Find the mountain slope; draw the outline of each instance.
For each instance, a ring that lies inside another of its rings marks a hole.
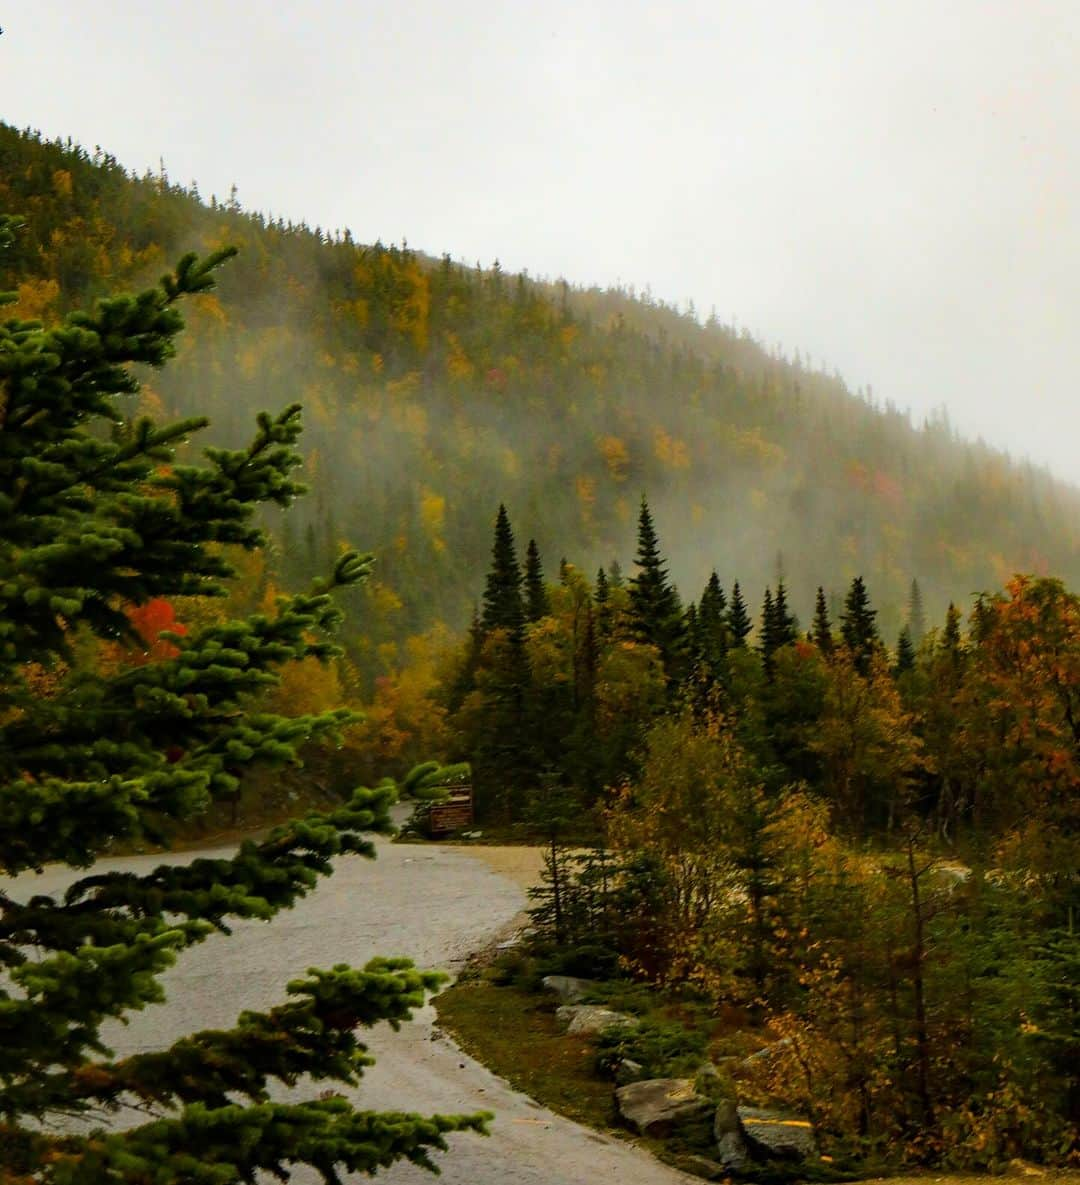
[[[496,505],[506,502],[520,541],[535,535],[551,569],[561,555],[587,568],[631,557],[638,497],[647,492],[673,572],[690,600],[715,566],[726,586],[738,578],[753,602],[780,567],[804,622],[818,583],[835,597],[857,572],[865,576],[887,636],[900,625],[910,580],[917,576],[931,613],[1024,569],[1080,578],[1080,493],[983,446],[958,440],[944,421],[916,427],[905,416],[852,393],[836,378],[770,355],[748,336],[621,293],[574,289],[461,265],[268,220],[199,196],[160,177],[133,178],[113,159],[0,126],[0,207],[27,219],[16,252],[0,267],[0,288],[18,288],[16,315],[51,317],[100,293],[154,278],[179,254],[231,242],[242,248],[214,296],[201,299],[176,364],[147,382],[141,410],[169,414],[209,413],[215,438],[235,442],[246,435],[254,412],[298,400],[305,404],[307,473],[313,494],[273,527],[281,545],[280,576],[293,585],[324,569],[343,539],[377,552],[379,577],[351,616],[354,651],[369,675],[394,662],[405,639],[441,621],[460,628],[480,591]]]

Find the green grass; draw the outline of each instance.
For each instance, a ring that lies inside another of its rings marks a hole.
[[[595,1049],[587,1037],[566,1035],[554,1015],[551,1000],[512,986],[497,987],[482,979],[461,980],[434,1000],[440,1023],[465,1051],[540,1104],[594,1129],[617,1132],[612,1083],[597,1078],[592,1071]]]

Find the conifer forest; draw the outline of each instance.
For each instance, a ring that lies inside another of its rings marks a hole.
[[[625,288],[585,288],[271,218],[155,173],[133,175],[108,153],[0,126],[0,1185],[256,1181],[303,1166],[332,1183],[406,1163],[433,1169],[500,1120],[465,1099],[453,1114],[423,1115],[348,1101],[371,1061],[363,1030],[406,1021],[445,980],[389,952],[357,968],[342,963],[281,985],[283,1002],[159,1049],[114,1058],[102,1028],[164,998],[160,977],[192,947],[310,896],[339,856],[370,856],[393,832],[389,810],[399,795],[423,802],[468,777],[483,839],[543,848],[526,947],[531,969],[662,994],[768,1049],[744,1087],[722,1075],[718,1098],[776,1105],[806,1118],[821,1158],[812,1165],[747,1164],[733,1173],[757,1180],[849,1180],[875,1172],[1076,1168],[1080,1156],[1080,489],[956,432],[944,415],[922,421],[740,331]],[[108,861],[228,831],[236,855],[172,863],[138,876]],[[74,870],[65,896],[18,889],[53,863]],[[124,1128],[106,1122],[122,1102],[142,1117]]]

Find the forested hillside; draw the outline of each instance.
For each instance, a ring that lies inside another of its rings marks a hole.
[[[726,584],[738,577],[752,605],[779,575],[800,596],[822,584],[834,611],[855,574],[871,586],[886,637],[899,630],[911,580],[917,577],[931,615],[1022,570],[1080,579],[1080,494],[1043,472],[956,437],[945,421],[922,426],[799,361],[773,356],[747,335],[622,292],[578,289],[423,256],[405,247],[362,246],[348,235],[289,225],[154,176],[134,178],[114,158],[0,126],[0,208],[21,215],[26,224],[0,270],[0,289],[18,289],[17,316],[53,319],[99,294],[154,279],[183,252],[236,244],[241,252],[215,293],[195,300],[177,363],[144,387],[144,406],[178,417],[208,410],[215,441],[241,439],[256,412],[300,401],[305,408],[305,478],[313,492],[292,515],[268,522],[280,546],[277,579],[293,588],[322,572],[347,541],[375,552],[377,577],[350,607],[347,644],[365,682],[404,659],[406,642],[440,622],[463,629],[478,594],[477,574],[487,566],[493,510],[504,501],[522,538],[533,537],[550,560],[567,551],[584,570],[631,558],[640,495],[647,493],[679,584],[698,589],[715,567]],[[813,606],[791,606],[806,623]]]

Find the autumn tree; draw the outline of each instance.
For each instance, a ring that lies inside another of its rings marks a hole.
[[[219,596],[232,573],[226,548],[257,549],[266,539],[253,520],[260,505],[287,506],[297,494],[299,407],[260,416],[251,445],[241,449],[207,448],[203,464],[177,460],[179,441],[205,427],[203,418],[163,424],[127,416],[138,385],[132,365],[159,367],[171,357],[182,323],[178,304],[212,288],[214,268],[233,252],[224,249],[203,260],[188,255],[154,289],[102,301],[94,312],[74,312],[49,331],[25,319],[0,324],[0,786],[0,872],[15,877],[54,861],[92,874],[75,878],[63,896],[0,895],[0,958],[5,984],[0,1012],[0,1178],[67,1183],[248,1180],[308,1163],[330,1179],[340,1172],[373,1172],[403,1158],[429,1167],[447,1132],[482,1125],[481,1118],[425,1117],[357,1108],[341,1096],[272,1101],[272,1087],[310,1077],[355,1085],[369,1060],[357,1028],[405,1019],[440,979],[397,959],[375,959],[362,969],[313,970],[288,986],[289,1000],[264,1012],[244,1012],[231,1030],[197,1032],[167,1048],[113,1058],[100,1037],[105,1023],[163,998],[162,973],[190,947],[239,918],[269,918],[307,894],[340,854],[374,854],[365,832],[386,832],[392,789],[358,790],[336,810],[278,827],[261,841],[246,840],[233,858],[171,863],[144,874],[93,868],[113,845],[161,835],[234,791],[243,769],[295,761],[300,744],[348,724],[347,710],[291,717],[257,709],[257,699],[292,661],[333,658],[334,590],[364,578],[369,560],[350,551],[308,593],[280,600],[272,612],[159,635],[153,660],[106,673],[86,669],[60,681],[48,698],[36,696],[24,673],[30,664],[53,669],[85,638],[146,644],[147,615],[160,600]],[[122,1131],[100,1126],[108,1113],[127,1102],[151,1117]],[[60,1115],[89,1120],[90,1129],[55,1126]]]

